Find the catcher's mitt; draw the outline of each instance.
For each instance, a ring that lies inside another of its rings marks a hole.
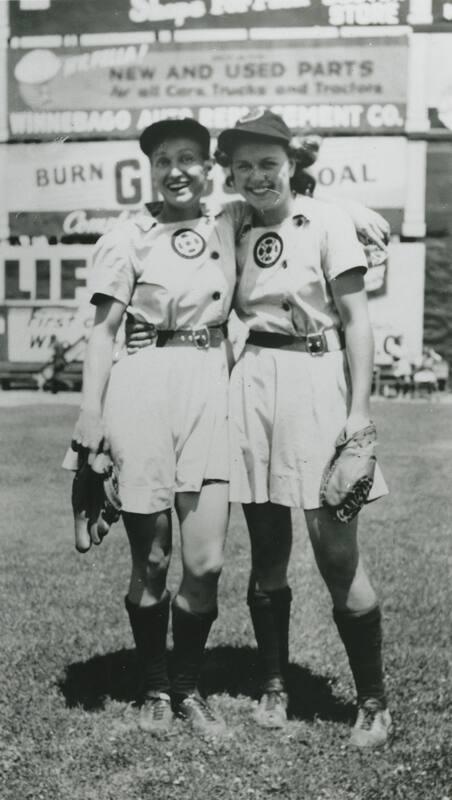
[[[372,423],[347,438],[344,428],[335,443],[336,452],[326,468],[322,478],[320,494],[321,503],[329,509],[335,518],[341,522],[348,523],[356,516],[366,502],[373,484],[376,462],[376,426]]]
[[[117,477],[113,466],[108,456],[102,454],[97,457],[92,467],[88,464],[87,457],[79,453],[79,466],[73,480],[72,489],[72,503],[75,531],[75,547],[80,552],[87,552],[93,543],[99,545],[109,530],[111,525],[120,518],[121,510],[121,502],[118,494]]]

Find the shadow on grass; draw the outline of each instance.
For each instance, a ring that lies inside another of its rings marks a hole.
[[[58,683],[69,707],[81,705],[85,710],[94,711],[102,709],[107,699],[130,703],[136,699],[138,679],[134,650],[123,650],[95,657],[87,661],[70,664],[67,668],[65,677]],[[257,649],[248,647],[218,646],[207,651],[206,659],[201,678],[201,690],[207,694],[225,693],[233,697],[244,696],[256,699],[259,695],[259,675]],[[353,711],[353,704],[344,702],[333,694],[331,680],[324,676],[312,673],[309,669],[292,663],[288,671],[289,715],[292,719],[311,720],[315,717],[325,720],[340,722],[350,721]],[[171,672],[172,652],[168,652],[169,666]]]
[[[65,676],[59,682],[59,687],[66,700],[66,705],[71,708],[80,705],[86,710],[93,711],[103,709],[106,699],[112,699],[124,702],[131,702],[135,699],[137,688],[137,672],[135,654],[134,650],[122,649],[116,652],[96,656],[84,662],[76,662],[67,666]]]
[[[289,698],[289,718],[310,721],[316,717],[326,721],[347,722],[352,718],[354,709],[353,704],[342,700],[334,695],[332,681],[325,676],[313,673],[307,668],[292,663],[288,668],[287,687]],[[208,651],[201,684],[207,694],[225,693],[235,697],[242,694],[257,700],[260,691],[258,658],[257,649],[248,647],[219,646]]]

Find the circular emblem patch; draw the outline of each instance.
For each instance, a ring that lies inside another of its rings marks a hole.
[[[206,242],[200,234],[189,228],[177,230],[172,236],[172,246],[175,252],[182,257],[190,259],[197,257],[203,253],[206,247]]]
[[[283,242],[281,238],[277,233],[270,232],[262,235],[256,242],[254,249],[254,259],[256,264],[262,268],[267,268],[271,267],[277,262],[283,251]]]

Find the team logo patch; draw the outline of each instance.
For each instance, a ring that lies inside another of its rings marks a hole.
[[[256,264],[262,268],[267,268],[271,267],[277,262],[283,251],[283,242],[281,238],[277,233],[270,232],[262,235],[256,242],[254,249],[254,259]]]
[[[175,252],[182,257],[190,259],[195,258],[202,254],[206,247],[206,243],[203,237],[197,232],[189,228],[184,228],[176,231],[172,236],[171,244]]]

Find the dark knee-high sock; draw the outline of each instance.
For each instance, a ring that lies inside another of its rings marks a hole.
[[[379,606],[375,606],[367,612],[361,615],[345,611],[333,610],[333,617],[346,650],[357,691],[358,703],[370,698],[378,698],[386,707],[386,697],[384,683],[382,655],[382,637],[381,614]]]
[[[211,627],[217,616],[217,609],[206,613],[192,613],[181,608],[173,601],[172,608],[173,652],[172,692],[176,699],[181,699],[195,690],[197,686],[201,669],[206,644]]]
[[[289,659],[289,633],[290,611],[292,594],[290,587],[269,591],[264,591],[250,586],[248,593],[248,601],[261,663],[264,686],[273,680],[278,679],[283,681],[286,673]]]
[[[170,685],[167,670],[166,647],[166,640],[169,617],[170,594],[166,592],[162,599],[157,603],[148,607],[141,607],[133,603],[126,597],[125,602],[135,642],[141,681],[141,693],[144,697],[148,691],[169,692]]]

